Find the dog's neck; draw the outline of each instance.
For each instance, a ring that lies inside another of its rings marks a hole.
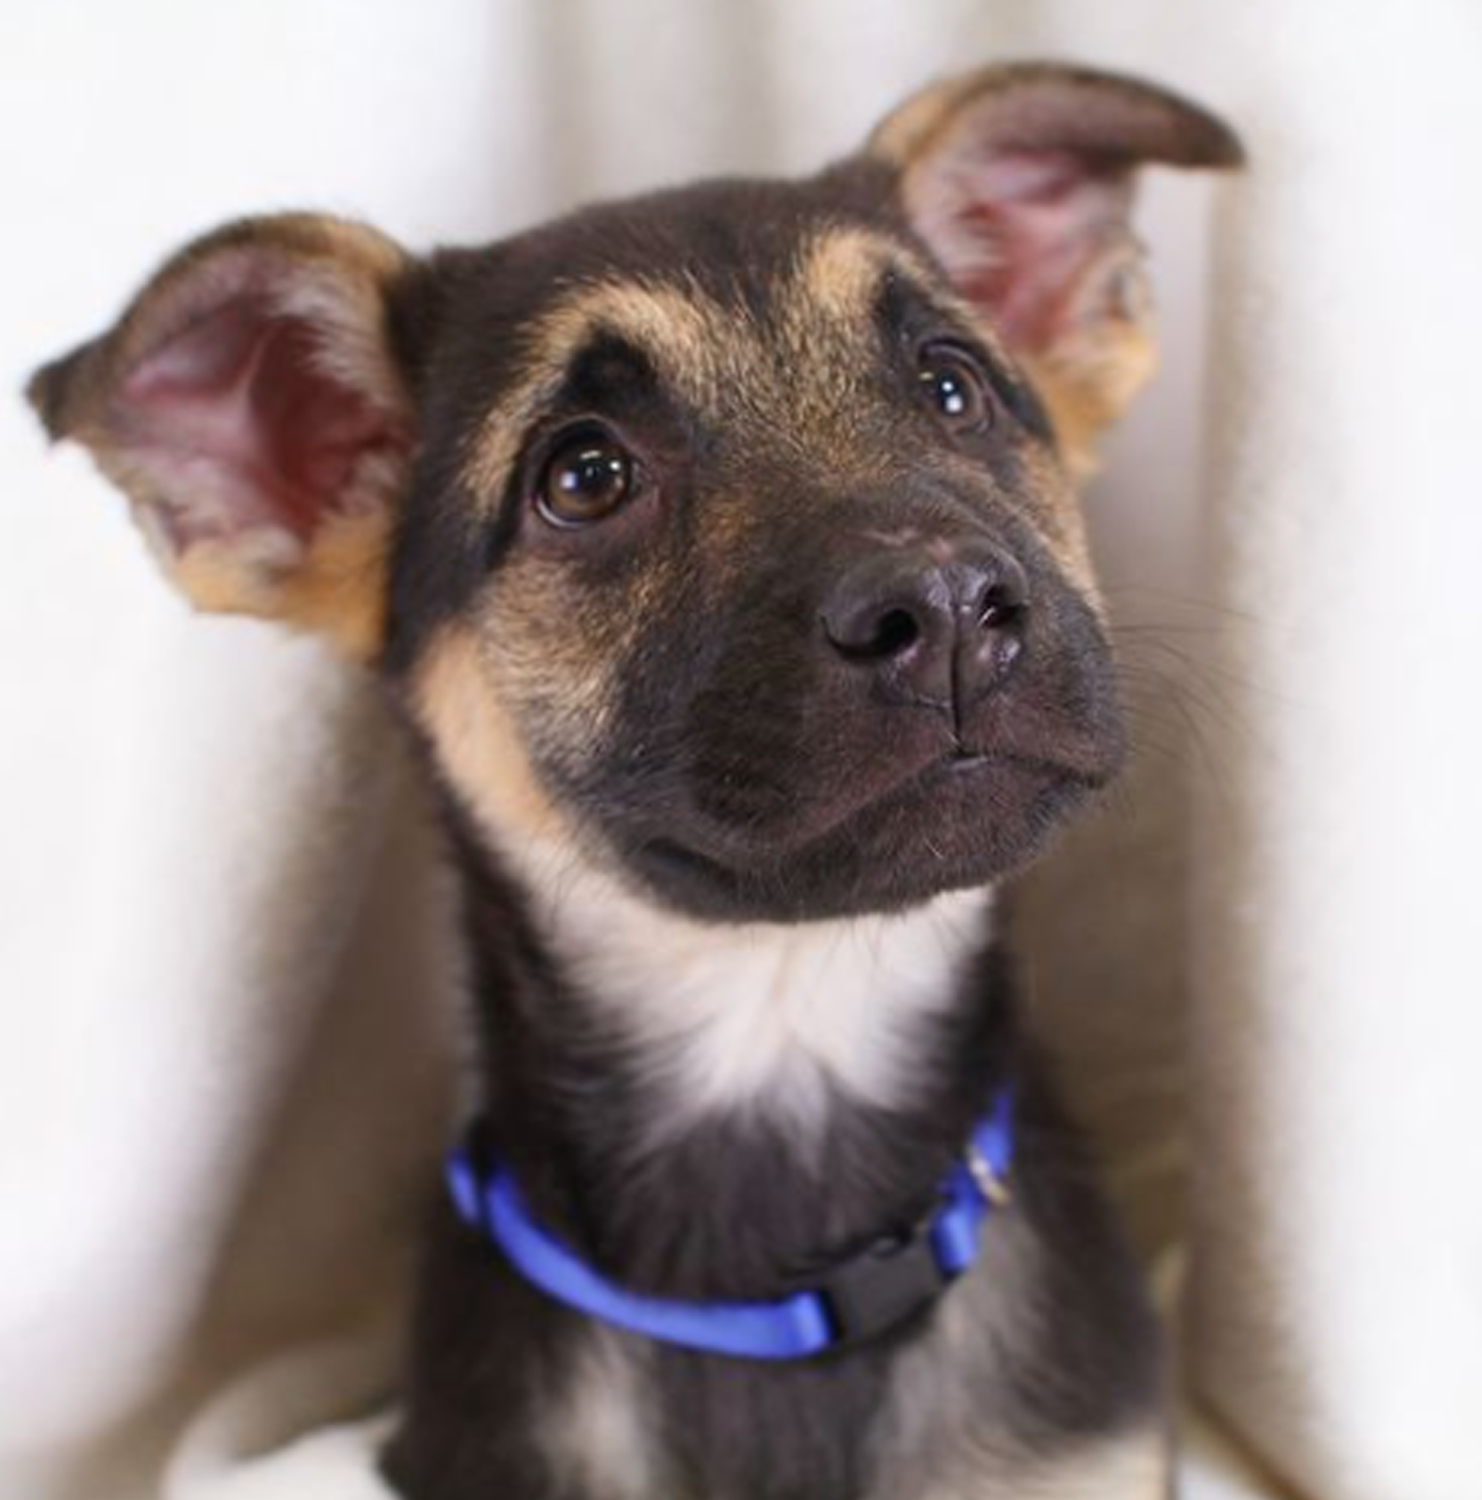
[[[908,913],[794,924],[703,922],[667,911],[634,894],[609,874],[556,850],[533,848],[520,860],[538,934],[599,1022],[641,1068],[653,1091],[656,1131],[677,1134],[727,1116],[758,1114],[786,1124],[805,1140],[823,1129],[831,1097],[882,1109],[902,1109],[925,1087],[931,1025],[952,1007],[964,962],[987,941],[992,894],[985,890],[950,893]]]
[[[527,844],[505,862],[510,884],[471,881],[474,939],[487,1041],[486,1086],[496,1135],[518,1169],[533,1203],[617,1272],[662,1291],[767,1294],[787,1267],[888,1227],[894,1214],[919,1207],[1007,1067],[1008,1021],[1000,985],[990,982],[992,895],[987,891],[951,893],[908,913],[797,925],[703,923],[659,909],[608,873],[566,851]]]

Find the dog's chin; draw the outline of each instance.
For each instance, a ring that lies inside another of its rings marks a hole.
[[[951,890],[981,886],[1013,873],[1039,854],[1055,832],[1105,779],[1049,762],[1016,756],[948,757],[855,810],[821,834],[782,853],[716,839],[707,829],[675,827],[658,836],[622,840],[619,854],[630,875],[666,906],[706,920],[796,922],[902,911]]]

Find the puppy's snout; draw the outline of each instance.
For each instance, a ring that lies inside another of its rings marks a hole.
[[[890,698],[958,711],[1005,680],[1021,652],[1029,611],[1029,592],[1023,570],[1014,558],[982,543],[954,545],[933,542],[908,551],[880,549],[856,561],[844,571],[826,597],[819,616],[829,649],[857,670],[872,674]]]

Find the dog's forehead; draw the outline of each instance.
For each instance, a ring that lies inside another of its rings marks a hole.
[[[661,382],[696,414],[732,426],[751,418],[776,429],[829,420],[848,407],[868,375],[872,342],[878,342],[882,296],[887,285],[915,284],[950,297],[912,242],[887,221],[833,212],[808,213],[742,195],[723,196],[699,211],[686,193],[671,200],[597,211],[517,247],[522,278],[535,282],[521,317],[509,332],[502,377],[487,393],[465,471],[471,490],[492,497],[511,473],[528,430],[546,411],[584,351],[616,342],[640,355]]]
[[[662,270],[619,270],[567,285],[551,306],[522,332],[529,377],[562,372],[595,337],[616,337],[649,357],[660,375],[694,402],[704,403],[720,379],[740,373],[756,375],[822,337],[856,338],[869,324],[884,273],[907,258],[904,248],[884,235],[856,226],[828,226],[765,244],[767,254],[747,256],[739,245],[735,257],[722,261],[698,255]]]

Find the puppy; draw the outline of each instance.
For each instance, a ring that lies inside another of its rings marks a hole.
[[[121,488],[168,575],[202,609],[256,614],[319,634],[379,676],[438,788],[466,899],[484,1114],[451,1170],[429,1234],[403,1423],[384,1460],[391,1482],[417,1500],[1147,1500],[1169,1486],[1157,1333],[1133,1266],[1016,1018],[1000,891],[1124,758],[1112,663],[1073,488],[1152,362],[1147,296],[1128,209],[1140,166],[1232,167],[1241,154],[1231,131],[1195,106],[1143,83],[1069,68],[1029,65],[982,70],[909,98],[852,157],[804,181],[716,181],[584,211],[483,248],[414,257],[369,227],[308,214],[244,220],[195,242],[162,269],[111,331],[39,372],[29,393],[50,434],[82,441]]]

